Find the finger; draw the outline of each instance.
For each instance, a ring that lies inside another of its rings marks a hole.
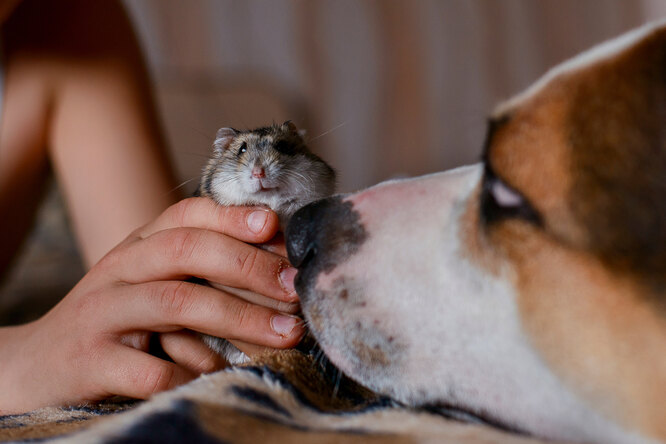
[[[181,227],[199,228],[219,232],[249,243],[261,243],[270,240],[275,234],[279,227],[279,221],[277,215],[269,209],[260,207],[246,207],[242,206],[234,207],[221,206],[209,198],[188,198],[173,205],[166,210],[154,221],[138,230],[135,234],[140,238],[145,238],[159,231]]]
[[[109,333],[129,331],[140,329],[161,332],[169,332],[185,328],[214,336],[230,339],[237,339],[254,344],[278,348],[292,347],[297,344],[303,332],[302,320],[296,317],[280,313],[265,307],[255,305],[209,287],[181,281],[165,281],[117,287],[104,293],[97,304],[98,310],[103,310],[106,317],[105,327]],[[108,307],[115,307],[115,311],[109,311]]]
[[[176,387],[196,378],[197,374],[175,364],[162,360],[130,347],[119,345],[109,350],[104,354],[102,370],[100,374],[103,386],[112,394],[141,399],[145,399],[156,393]]]
[[[151,333],[146,331],[135,331],[122,335],[120,338],[120,344],[131,347],[140,350],[145,351],[149,350],[151,341]]]
[[[177,364],[187,369],[196,374],[207,373],[222,369],[228,365],[225,359],[219,355],[206,345],[199,336],[190,331],[182,330],[174,332],[160,334],[160,343],[163,349],[173,360]]]
[[[286,258],[287,254],[285,240],[284,236],[282,232],[278,232],[273,238],[259,246],[263,249],[272,253],[277,254]]]
[[[138,283],[160,280],[183,279],[194,276],[238,288],[244,288],[281,301],[295,302],[298,297],[292,285],[297,270],[289,266],[284,258],[261,250],[253,246],[221,234],[201,229],[191,228],[162,230],[141,241],[121,246],[100,261],[96,266],[104,268],[103,273],[124,283]]]
[[[294,314],[298,313],[300,309],[300,304],[296,302],[291,303],[269,298],[260,294],[246,290],[227,286],[208,281],[208,284],[214,288],[220,290],[254,304],[263,306],[283,313]]]

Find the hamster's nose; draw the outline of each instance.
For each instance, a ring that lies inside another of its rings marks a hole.
[[[259,166],[254,166],[252,170],[252,176],[256,178],[265,178],[265,171],[263,167]]]

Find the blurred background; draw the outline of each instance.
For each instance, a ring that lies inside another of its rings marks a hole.
[[[283,1],[270,0],[230,1],[208,0],[130,0],[125,3],[134,21],[153,75],[164,123],[182,179],[197,174],[211,143],[219,126],[250,127],[291,118],[308,132],[312,147],[339,170],[342,191],[354,190],[397,175],[419,175],[478,160],[487,116],[493,106],[529,85],[549,67],[594,44],[666,13],[666,1],[588,0],[319,0]]]
[[[339,170],[340,191],[352,191],[389,178],[416,175],[442,170],[476,161],[480,154],[487,116],[495,104],[532,83],[551,66],[599,42],[645,22],[666,16],[666,2],[659,0],[284,0],[125,0],[125,5],[134,23],[148,63],[172,159],[182,183],[198,176],[218,127],[249,128],[290,119],[306,131],[311,148]],[[24,321],[34,311],[35,295],[49,294],[51,301],[38,302],[46,307],[62,297],[83,273],[57,190],[47,198],[32,236],[0,292],[0,324]],[[184,185],[188,193],[196,187],[197,179]]]

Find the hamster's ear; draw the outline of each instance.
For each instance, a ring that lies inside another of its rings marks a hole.
[[[283,123],[282,126],[287,129],[291,132],[296,134],[302,138],[306,136],[307,131],[303,129],[298,129],[296,126],[293,122],[289,120]]]
[[[282,124],[282,127],[287,129],[292,132],[297,133],[298,133],[298,130],[295,124],[290,120],[286,121]]]
[[[232,128],[221,128],[217,131],[216,138],[213,145],[216,153],[222,153],[226,149],[237,134],[237,131]]]

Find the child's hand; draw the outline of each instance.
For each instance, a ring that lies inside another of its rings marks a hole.
[[[172,206],[153,222],[137,230],[98,262],[56,307],[39,320],[29,324],[0,330],[0,414],[24,411],[47,405],[74,403],[117,395],[143,398],[186,382],[201,373],[218,368],[224,364],[195,336],[182,331],[187,329],[239,341],[255,348],[262,346],[281,348],[295,346],[304,331],[298,319],[263,306],[255,305],[214,288],[185,282],[191,275],[233,287],[244,288],[282,302],[295,302],[297,297],[293,289],[293,272],[283,257],[247,244],[267,242],[278,230],[278,216],[268,210],[242,207],[221,208],[208,199],[191,198]],[[151,332],[162,332],[162,346],[176,363],[167,362],[146,353]]]

